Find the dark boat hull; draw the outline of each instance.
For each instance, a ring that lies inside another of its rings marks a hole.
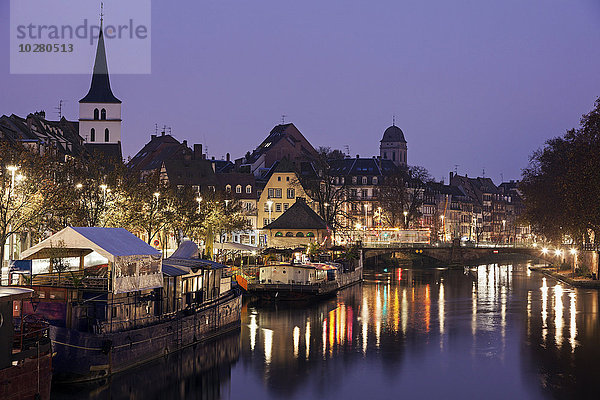
[[[88,333],[52,326],[50,332],[53,348],[56,353],[53,363],[55,381],[64,383],[88,381],[105,378],[113,374],[129,369],[199,342],[207,340],[240,327],[241,305],[241,294],[234,290],[232,293],[198,310],[193,314],[169,319],[157,324],[115,333],[99,334]]]

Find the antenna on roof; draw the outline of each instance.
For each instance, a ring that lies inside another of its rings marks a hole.
[[[461,165],[457,164],[454,164],[454,174],[457,175],[458,175],[458,167]]]
[[[63,100],[60,100],[59,103],[58,107],[53,108],[56,110],[58,114],[59,120],[62,119],[62,110]]]
[[[172,135],[172,129],[169,125],[168,130],[168,134],[171,135]]]
[[[163,129],[161,133],[162,136],[164,136],[166,132],[166,124],[165,126],[164,124]]]
[[[485,166],[482,171],[482,177],[485,178]]]
[[[155,135],[158,135],[158,125],[159,124],[155,123]]]
[[[285,124],[285,119],[287,116],[288,115],[282,114],[281,117],[281,123],[282,125]]]

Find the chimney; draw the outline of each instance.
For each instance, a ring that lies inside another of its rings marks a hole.
[[[356,156],[357,159],[361,157],[360,156],[358,153]]]
[[[455,173],[451,172],[449,174],[449,183],[451,184],[454,174]]]
[[[212,158],[213,162],[215,159],[215,157],[213,155]]]
[[[202,144],[194,144],[193,146],[193,150],[194,158],[197,159],[202,159]]]
[[[205,160],[206,160],[206,154],[202,154],[202,159]]]
[[[226,156],[226,161],[229,162],[230,162],[230,153],[227,153]]]
[[[188,146],[187,140],[183,140],[183,144],[185,147],[189,147]]]
[[[157,135],[155,134],[151,134],[151,140],[153,140],[157,138]]]

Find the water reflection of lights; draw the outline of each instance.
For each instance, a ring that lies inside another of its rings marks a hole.
[[[254,313],[250,315],[250,322],[249,326],[250,332],[250,347],[251,351],[254,351],[256,342],[256,338],[258,329],[258,326],[256,322],[256,313],[255,315]]]
[[[311,327],[310,320],[307,320],[306,324],[305,339],[306,357],[307,361],[309,359],[310,351],[310,331]]]
[[[542,309],[541,313],[542,321],[542,338],[544,343],[546,342],[547,328],[547,306],[548,290],[546,278],[544,277],[542,280],[542,285],[541,289],[542,295]]]
[[[403,334],[406,334],[407,329],[408,317],[408,303],[407,299],[406,288],[403,289],[402,302],[402,330]]]
[[[364,354],[366,354],[368,339],[368,328],[369,312],[368,305],[366,297],[364,297],[363,300],[361,312],[362,334],[363,355]]]
[[[556,285],[554,288],[554,306],[555,322],[554,320],[555,328],[555,341],[558,348],[562,347],[562,341],[563,319],[563,303],[562,301],[563,289],[561,285]]]
[[[327,319],[324,319],[322,325],[322,345],[323,343],[322,351],[323,357],[325,360],[326,356],[327,336]]]
[[[294,358],[298,358],[299,348],[300,332],[300,328],[297,326],[295,326],[293,330],[293,342],[294,354]]]
[[[444,334],[445,312],[444,308],[445,302],[444,290],[444,286],[443,282],[441,282],[439,287],[438,308],[438,316],[439,320],[440,334],[442,335]]]
[[[574,352],[576,345],[577,326],[576,323],[576,295],[573,291],[570,295],[570,311],[569,309],[570,316],[570,341],[572,352]]]
[[[273,331],[269,329],[263,329],[264,341],[264,350],[265,362],[267,365],[271,363],[272,354],[273,338]]]
[[[506,315],[507,299],[506,286],[502,286],[501,291],[501,332],[503,341],[503,345],[506,343],[504,343],[506,331]]]
[[[426,285],[425,298],[425,319],[426,331],[429,332],[430,326],[430,308],[431,304],[430,297],[430,285],[428,284]]]
[[[473,283],[472,292],[472,316],[471,321],[472,335],[475,336],[477,331],[477,290],[476,285],[477,284]]]

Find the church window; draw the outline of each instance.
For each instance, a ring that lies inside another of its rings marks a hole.
[[[96,108],[94,111],[94,120],[98,120],[99,118],[99,110]]]
[[[90,141],[93,142],[95,141],[95,130],[93,127],[90,132]]]
[[[110,137],[109,130],[107,127],[105,130],[105,142],[109,142],[110,141]]]
[[[101,111],[101,120],[106,120],[106,109],[103,108]]]

